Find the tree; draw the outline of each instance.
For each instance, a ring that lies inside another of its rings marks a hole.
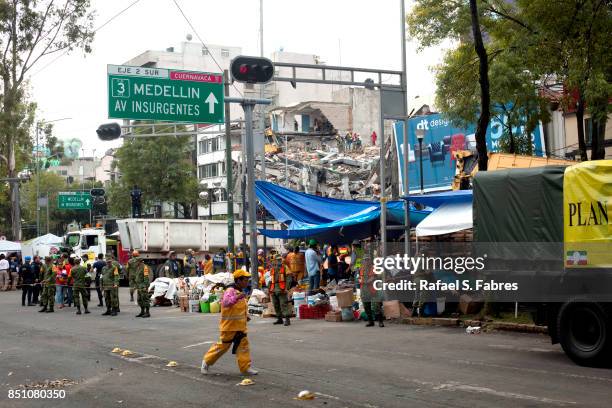
[[[2,0],[0,4],[0,76],[2,91],[0,98],[0,130],[3,134],[2,155],[6,162],[8,177],[15,178],[18,172],[17,156],[23,152],[23,141],[27,138],[32,122],[28,120],[33,105],[27,102],[26,91],[27,76],[36,65],[47,56],[79,48],[87,52],[91,51],[90,46],[93,36],[92,24],[94,16],[89,12],[90,0],[66,0],[61,4],[52,0],[42,1],[20,0]],[[12,205],[11,217],[13,226],[13,239],[20,239],[20,205]],[[18,183],[11,183],[11,202],[18,203]]]
[[[21,202],[23,210],[22,215],[25,224],[31,226],[24,231],[24,238],[32,238],[36,236],[37,207],[37,177],[40,177],[40,193],[41,197],[49,196],[49,218],[50,220],[49,231],[57,235],[61,235],[65,234],[67,225],[72,222],[76,221],[83,225],[89,223],[89,211],[81,210],[60,210],[57,205],[58,199],[58,193],[62,191],[80,190],[81,186],[78,182],[69,186],[62,177],[54,173],[41,171],[40,174],[34,174],[30,180],[23,184],[21,198]],[[40,221],[41,231],[46,231],[46,208],[41,207]]]
[[[137,137],[125,140],[124,144],[115,152],[116,164],[121,176],[118,185],[113,185],[109,197],[109,206],[113,215],[124,215],[129,208],[129,192],[134,185],[138,185],[142,191],[143,209],[162,202],[180,204],[183,208],[183,213],[189,217],[191,204],[197,202],[198,187],[191,155],[194,148],[192,136],[163,136],[161,137]],[[167,133],[171,130],[156,125],[155,131],[159,133]],[[143,134],[152,132],[152,128],[139,128],[138,132]],[[178,131],[185,131],[179,127]]]
[[[458,0],[418,0],[407,20],[410,33],[419,40],[421,47],[425,47],[437,44],[446,39],[461,40],[465,43],[472,43],[478,60],[478,77],[480,100],[476,132],[475,136],[479,170],[483,171],[487,169],[488,159],[486,141],[486,133],[490,120],[489,57],[483,41],[481,24],[485,24],[481,13],[475,0],[464,1]]]

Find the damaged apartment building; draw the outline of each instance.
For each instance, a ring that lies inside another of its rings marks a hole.
[[[349,199],[370,198],[377,193],[378,185],[377,179],[379,156],[379,96],[377,91],[363,88],[346,87],[332,93],[332,102],[316,101],[307,101],[283,107],[275,107],[269,111],[269,126],[266,132],[266,179],[294,190],[328,197]],[[388,123],[385,129],[388,148],[392,129]],[[377,133],[374,147],[372,136],[373,131]]]

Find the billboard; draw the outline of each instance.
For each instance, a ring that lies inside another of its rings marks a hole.
[[[476,125],[471,125],[465,128],[456,127],[440,114],[427,115],[414,117],[408,120],[409,174],[409,189],[413,192],[420,192],[420,159],[416,134],[416,129],[423,129],[425,133],[423,140],[423,187],[425,191],[450,189],[455,174],[456,166],[453,153],[459,150],[467,150],[476,151],[475,135]],[[494,152],[499,150],[499,140],[503,133],[503,125],[498,119],[491,119],[486,135],[488,151]],[[404,122],[396,122],[394,126],[394,135],[398,152],[399,166],[400,191],[403,195],[403,130]],[[540,124],[532,134],[533,155],[545,157],[544,141],[542,127]]]

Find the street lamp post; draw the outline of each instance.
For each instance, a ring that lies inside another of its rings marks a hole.
[[[423,151],[422,144],[425,133],[425,129],[417,129],[416,132],[417,137],[419,144],[420,169],[420,184],[421,194],[424,194],[423,179],[424,179],[423,172]]]

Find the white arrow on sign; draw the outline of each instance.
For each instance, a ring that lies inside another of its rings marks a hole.
[[[86,199],[85,202],[88,207],[90,204],[90,200],[88,199]]]
[[[218,102],[218,101],[213,93],[211,92],[205,101],[209,106],[209,114],[214,114],[215,104],[219,103]]]

